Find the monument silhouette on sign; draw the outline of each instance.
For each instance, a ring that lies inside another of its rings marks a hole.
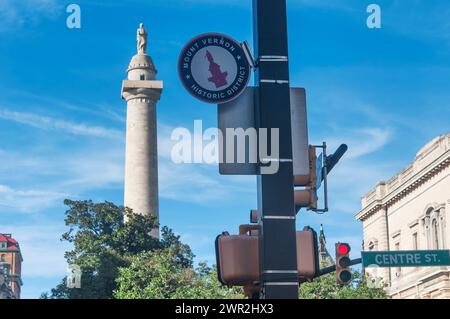
[[[227,80],[226,79],[228,72],[222,72],[221,69],[220,65],[215,62],[213,57],[211,53],[207,50],[206,57],[208,59],[209,63],[209,70],[212,76],[208,78],[208,81],[214,83],[217,89],[218,88],[222,87],[228,84]]]

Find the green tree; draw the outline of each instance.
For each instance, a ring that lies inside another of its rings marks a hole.
[[[68,263],[77,265],[82,269],[81,289],[67,289],[65,279],[49,292],[42,294],[41,298],[65,299],[100,298],[104,299],[115,298],[127,299],[158,298],[209,298],[244,298],[242,289],[225,287],[218,281],[215,269],[201,263],[194,270],[193,263],[194,256],[189,246],[182,243],[179,236],[175,235],[169,228],[163,227],[160,241],[151,237],[148,231],[156,227],[155,219],[147,215],[143,216],[108,202],[95,204],[91,201],[76,201],[66,200],[65,203],[69,208],[66,212],[65,222],[69,229],[62,236],[62,240],[73,244],[73,249],[65,253],[65,257]],[[370,288],[365,277],[355,271],[352,285],[340,287],[336,284],[334,275],[323,276],[309,283],[302,284],[299,289],[300,298],[307,299],[376,299],[387,298],[383,288]],[[126,215],[127,223],[123,222]]]
[[[192,285],[181,288],[177,292],[173,297],[181,299],[243,299],[245,298],[242,287],[227,287],[220,283],[217,276],[217,268],[214,266],[210,267],[205,263],[200,263],[196,269],[196,278]]]
[[[155,219],[147,215],[143,216],[108,202],[96,204],[91,201],[78,201],[64,200],[67,207],[65,222],[69,229],[62,236],[62,240],[73,244],[73,249],[64,254],[68,264],[77,264],[82,269],[81,289],[67,289],[65,278],[52,290],[41,295],[43,299],[90,299],[129,298],[222,298],[243,297],[240,293],[240,289],[230,289],[222,286],[218,281],[215,271],[201,263],[197,269],[193,269],[193,254],[189,246],[181,242],[180,237],[176,235],[167,227],[162,228],[160,241],[151,237],[149,231],[156,226]],[[127,223],[123,222],[126,215]]]
[[[73,249],[64,254],[68,264],[75,264],[82,268],[81,289],[70,289],[66,287],[65,279],[55,288],[41,296],[42,298],[69,299],[97,298],[106,299],[113,298],[113,292],[117,286],[116,280],[119,274],[119,268],[129,266],[133,257],[143,252],[168,249],[175,255],[178,262],[183,266],[192,265],[193,255],[189,247],[180,242],[179,236],[175,236],[171,230],[166,227],[162,228],[162,241],[155,239],[149,235],[149,231],[156,226],[155,220],[152,216],[135,214],[130,210],[115,205],[109,202],[95,204],[91,201],[77,201],[65,200],[65,204],[70,208],[66,211],[65,223],[70,229],[62,235],[62,240],[73,244]],[[124,223],[124,216],[128,218]]]
[[[201,264],[195,270],[189,265],[182,266],[170,247],[162,250],[144,253],[134,257],[130,266],[121,268],[119,276],[117,280],[118,287],[114,294],[116,298],[121,299],[207,299],[244,298],[240,289],[223,287],[218,281],[214,269],[207,267],[206,264]]]
[[[336,283],[336,278],[334,273],[323,276],[320,277],[311,282],[301,284],[299,290],[299,297],[302,299],[386,299],[387,297],[383,287],[376,288],[368,287],[367,278],[358,272],[353,272],[353,279],[352,284],[341,287]]]

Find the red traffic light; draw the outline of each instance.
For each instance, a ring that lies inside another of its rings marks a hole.
[[[349,244],[345,243],[338,243],[335,245],[336,251],[336,280],[339,285],[344,285],[349,284],[352,278],[352,274],[350,270],[351,262],[349,255],[351,248]]]
[[[347,244],[338,244],[337,251],[340,255],[347,255],[350,251],[350,246]]]

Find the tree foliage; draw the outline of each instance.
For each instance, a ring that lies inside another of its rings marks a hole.
[[[142,216],[108,202],[95,204],[91,201],[77,201],[65,200],[67,207],[65,223],[69,230],[62,235],[62,240],[71,243],[74,249],[65,253],[65,257],[68,263],[77,265],[82,269],[81,289],[68,289],[64,278],[57,287],[49,292],[42,294],[41,298],[63,299],[102,299],[117,298],[121,299],[174,298],[189,299],[244,298],[241,288],[224,287],[217,279],[216,270],[203,263],[194,268],[193,261],[194,256],[189,246],[182,243],[179,237],[166,227],[162,228],[161,240],[153,239],[148,232],[156,226],[155,219],[149,216]],[[353,285],[340,287],[336,284],[334,275],[323,276],[309,283],[303,283],[299,289],[299,297],[305,299],[376,299],[387,298],[382,288],[370,288],[365,277],[355,271]],[[125,215],[128,220],[124,222]]]
[[[130,266],[125,268],[121,268],[118,280],[118,288],[114,294],[116,298],[123,299],[205,299],[244,298],[240,293],[240,289],[235,289],[223,287],[217,279],[215,271],[204,264],[200,264],[197,269],[181,265],[170,248],[157,251],[144,253],[134,257]]]
[[[193,268],[193,254],[189,246],[182,243],[179,236],[175,235],[169,228],[163,226],[160,241],[151,237],[149,233],[156,225],[155,219],[149,216],[140,215],[109,202],[97,203],[90,201],[78,201],[64,200],[68,208],[65,221],[68,231],[63,234],[61,239],[72,244],[74,248],[64,254],[68,264],[77,264],[82,269],[81,288],[71,289],[67,288],[65,279],[49,292],[42,294],[40,298],[63,299],[87,299],[138,298],[226,298],[235,296],[235,290],[222,287],[215,277],[216,273],[205,265],[200,265],[197,271]],[[124,222],[125,215],[128,220]]]
[[[313,281],[300,285],[299,296],[302,299],[387,299],[384,287],[375,288],[368,285],[367,278],[358,272],[353,272],[353,280],[351,285],[340,287],[336,282],[336,278],[334,273],[319,277]]]

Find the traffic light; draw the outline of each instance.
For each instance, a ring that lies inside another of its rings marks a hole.
[[[345,285],[349,283],[352,279],[352,275],[350,270],[351,262],[349,255],[351,248],[349,244],[345,243],[338,243],[335,245],[336,251],[336,277],[337,283],[341,285]]]
[[[294,193],[294,201],[297,209],[302,208],[318,209],[317,208],[317,198],[316,191],[313,189],[304,189],[302,190],[295,190]]]
[[[327,186],[327,176],[347,151],[349,147],[345,144],[340,145],[338,149],[332,155],[326,156],[326,143],[322,143],[324,145],[318,146],[309,145],[309,169],[310,173],[307,175],[294,176],[294,187],[298,187],[294,190],[294,200],[297,212],[302,208],[306,208],[318,212],[324,212],[328,211]],[[324,181],[324,209],[318,209],[318,197],[317,193],[319,188],[321,187],[322,181]],[[323,155],[319,156],[319,161],[316,153],[316,148],[323,148]],[[318,167],[319,165],[323,167]],[[302,189],[297,188],[302,187]]]
[[[231,235],[227,232],[223,233],[216,238],[216,252],[218,279],[222,284],[232,286],[244,286],[253,284],[259,281],[260,272],[259,265],[259,240],[258,235],[251,235],[259,229],[259,225],[241,225],[239,228],[239,235]]]
[[[319,254],[318,242],[317,233],[310,227],[306,226],[303,230],[296,233],[297,253],[297,265],[299,280],[301,282],[309,281],[316,277],[320,271]]]
[[[222,284],[230,286],[244,286],[247,295],[252,297],[259,285],[260,276],[259,253],[259,225],[241,225],[239,228],[239,235],[231,235],[227,232],[223,233],[216,238],[216,251],[218,278]],[[297,232],[297,267],[299,282],[307,281],[316,277],[319,272],[319,258],[316,232],[311,227],[306,227],[301,231]]]
[[[301,208],[317,209],[317,191],[316,187],[317,183],[317,170],[316,166],[317,164],[316,147],[309,145],[309,158],[310,174],[306,176],[294,176],[294,187],[305,187],[302,189],[298,189],[294,190],[294,200],[297,211]]]
[[[255,209],[254,209],[250,211],[250,223],[254,224],[258,223],[258,211]]]

